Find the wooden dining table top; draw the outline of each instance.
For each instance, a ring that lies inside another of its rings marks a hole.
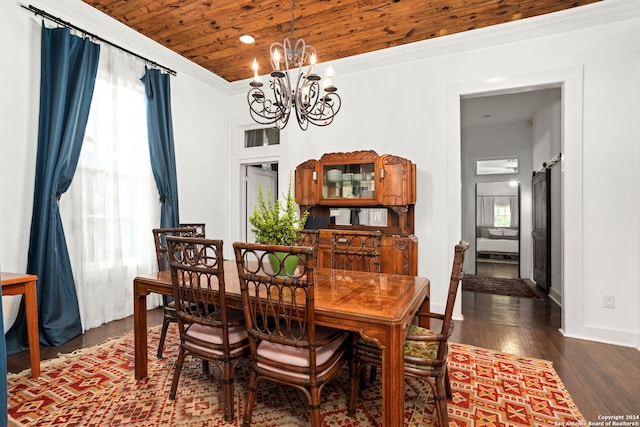
[[[423,277],[325,268],[316,268],[316,275],[317,282],[315,288],[315,309],[317,313],[328,311],[335,315],[342,313],[358,317],[374,318],[378,317],[386,322],[396,319],[400,321],[405,317],[407,308],[417,297],[428,302],[429,290],[429,280]],[[236,264],[236,260],[224,260],[225,293],[233,305],[234,300],[239,303],[241,294]],[[154,273],[139,275],[135,281],[143,282],[147,281],[165,288],[163,293],[167,293],[166,286],[171,287],[171,270],[167,270]]]

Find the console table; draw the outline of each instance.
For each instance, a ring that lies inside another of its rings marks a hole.
[[[31,370],[32,377],[37,378],[40,374],[40,354],[39,343],[38,320],[37,299],[36,288],[37,276],[29,274],[1,272],[2,295],[17,295],[24,294],[26,314]]]

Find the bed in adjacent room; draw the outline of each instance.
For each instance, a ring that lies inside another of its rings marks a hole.
[[[509,228],[487,227],[477,226],[476,250],[477,256],[479,260],[494,261],[500,261],[517,262],[519,257],[519,230],[516,228]]]

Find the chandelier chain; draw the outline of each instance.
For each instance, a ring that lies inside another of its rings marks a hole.
[[[294,0],[291,0],[291,40],[293,41],[295,40],[294,35]]]

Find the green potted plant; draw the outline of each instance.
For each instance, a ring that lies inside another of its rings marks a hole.
[[[301,218],[298,217],[295,200],[291,192],[291,176],[287,194],[282,193],[283,201],[279,199],[274,200],[271,190],[267,190],[267,196],[266,201],[263,193],[261,185],[258,183],[258,202],[252,214],[249,218],[257,243],[276,245],[296,245],[300,238],[300,232],[304,227],[309,212],[304,212]],[[297,258],[291,257],[287,257],[285,264],[285,270],[290,273],[294,271],[298,263]],[[280,270],[280,260],[270,257],[270,261],[274,271],[276,272]]]

